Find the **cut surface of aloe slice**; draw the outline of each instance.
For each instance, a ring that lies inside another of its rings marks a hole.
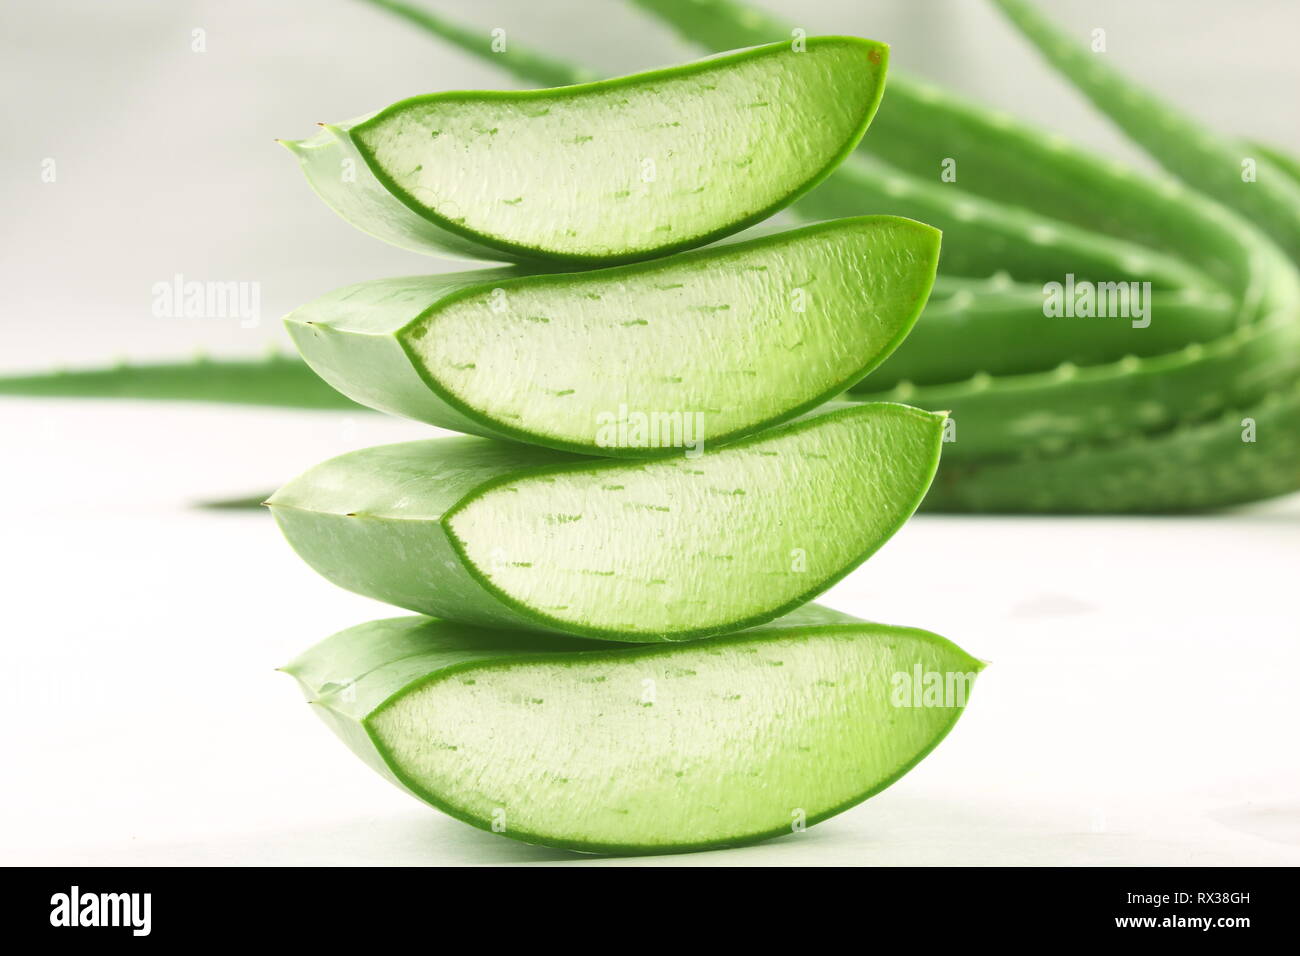
[[[762,627],[698,643],[618,647],[519,631],[494,631],[426,618],[397,618],[359,625],[321,642],[287,667],[322,717],[365,762],[416,797],[470,824],[525,842],[599,852],[669,852],[748,842],[801,829],[853,806],[896,781],[935,747],[955,724],[982,664],[945,639],[921,630],[867,623],[813,604]]]
[[[633,462],[594,459],[489,439],[453,438],[375,447],[347,454],[318,465],[274,494],[268,502],[288,540],[309,565],[342,587],[421,613],[482,625],[523,626],[615,640],[679,640],[715,634],[766,621],[816,596],[878,549],[915,510],[933,477],[941,447],[943,416],[900,404],[829,405],[804,418],[695,456]]]
[[[883,89],[888,47],[854,37],[813,37],[800,44],[780,43],[747,49],[680,66],[609,80],[545,90],[441,93],[410,98],[355,122],[327,126],[313,139],[284,143],[299,157],[312,188],[342,216],[376,237],[418,251],[500,261],[543,260],[595,263],[649,258],[702,244],[765,219],[819,182],[857,145],[875,111]]]
[[[287,316],[287,329],[306,361],[334,388],[365,405],[444,427],[590,454],[649,458],[679,450],[682,442],[652,445],[644,427],[656,416],[691,420],[681,440],[722,442],[796,416],[854,385],[902,341],[924,305],[938,262],[939,232],[921,223],[890,217],[861,217],[816,225],[649,262],[573,274],[516,276],[505,270],[373,281],[337,290]]]

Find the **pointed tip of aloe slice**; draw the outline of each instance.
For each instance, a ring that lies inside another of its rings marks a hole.
[[[341,127],[335,124],[321,122],[315,124],[331,135],[335,139],[339,141],[346,141],[348,137],[346,131]]]

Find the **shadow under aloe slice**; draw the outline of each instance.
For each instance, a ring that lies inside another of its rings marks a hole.
[[[926,631],[872,624],[812,604],[764,626],[702,642],[618,647],[520,631],[492,631],[425,617],[372,621],[332,636],[287,666],[326,722],[367,764],[420,799],[470,824],[522,841],[588,851],[645,853],[687,850],[755,841],[819,822],[886,788],[922,759],[955,725],[982,664],[949,642]]]
[[[438,617],[491,626],[521,626],[623,641],[675,641],[717,634],[771,619],[817,595],[876,551],[916,509],[934,476],[941,445],[943,416],[902,405],[877,403],[826,407],[806,417],[699,455],[634,462],[594,459],[489,439],[451,438],[368,448],[327,461],[286,485],[267,502],[290,543],[309,565],[338,585],[389,603]]]
[[[310,140],[284,143],[297,155],[313,189],[343,217],[378,238],[418,251],[500,261],[540,260],[595,264],[650,258],[702,244],[765,219],[822,180],[860,140],[880,100],[887,66],[887,46],[854,37],[813,37],[796,50],[790,42],[751,48],[683,65],[615,79],[545,90],[441,93],[407,99],[360,120],[329,126]]]
[[[908,219],[860,216],[636,264],[573,274],[526,275],[500,270],[366,282],[329,293],[287,316],[286,325],[304,359],[328,384],[362,404],[439,426],[590,454],[649,458],[675,449],[650,444],[648,435],[625,426],[659,415],[675,421],[687,414],[703,428],[692,437],[719,443],[795,416],[857,383],[904,339],[923,307],[935,274],[940,238],[938,231]]]

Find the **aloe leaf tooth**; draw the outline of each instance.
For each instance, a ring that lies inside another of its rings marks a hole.
[[[718,444],[793,417],[854,385],[904,338],[926,301],[939,254],[939,233],[926,225],[892,217],[865,217],[831,222],[648,262],[570,274],[529,274],[494,271],[374,281],[337,290],[291,313],[285,324],[306,361],[331,385],[364,405],[456,430],[592,454],[643,457],[679,453],[683,444],[621,440],[636,419],[689,419],[691,443]]]
[[[402,618],[365,623],[329,638],[287,666],[320,716],[365,763],[419,799],[475,827],[525,842],[593,852],[663,853],[732,845],[799,831],[865,800],[905,774],[943,739],[961,716],[982,664],[951,643],[923,630],[872,624],[812,604],[760,628],[687,644],[619,646],[512,630],[483,630],[442,620]]]

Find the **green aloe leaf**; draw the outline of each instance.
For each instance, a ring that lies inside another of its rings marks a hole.
[[[829,405],[816,413],[720,448],[692,449],[675,458],[633,462],[585,458],[540,448],[476,438],[453,438],[376,447],[340,456],[317,466],[276,492],[268,502],[289,542],[309,565],[342,587],[421,613],[482,625],[528,627],[614,640],[674,641],[717,634],[771,619],[819,594],[875,552],[916,509],[935,473],[942,439],[943,416],[898,404]]]
[[[939,232],[914,221],[887,217],[867,217],[831,222],[648,262],[571,274],[519,275],[498,271],[374,281],[344,288],[301,307],[285,322],[304,359],[331,385],[364,405],[448,428],[590,454],[639,457],[669,454],[673,449],[629,446],[608,442],[607,426],[632,415],[662,412],[702,416],[703,432],[695,437],[717,444],[794,417],[854,385],[904,338],[925,303],[939,254]]]
[[[1214,132],[1144,90],[1053,25],[1028,0],[992,0],[1052,66],[1056,68],[1131,137],[1173,173],[1197,189],[1244,214],[1279,243],[1294,261],[1300,261],[1300,185],[1264,158],[1253,181],[1243,177],[1243,163],[1251,148]]]
[[[940,268],[946,274],[975,278],[1003,271],[1021,281],[1057,281],[1068,273],[1092,281],[1149,281],[1156,290],[1194,288],[1210,293],[1223,287],[1207,277],[1225,271],[1221,266],[1208,273],[1195,269],[1184,260],[1136,242],[1093,231],[1022,208],[992,201],[946,184],[851,156],[822,184],[793,206],[793,213],[818,219],[872,212],[903,216],[931,223],[944,232],[945,246]]]
[[[925,319],[858,390],[881,392],[906,381],[918,385],[937,385],[961,381],[975,368],[990,376],[1007,376],[1054,370],[1064,363],[1085,366],[1105,364],[1127,356],[1150,357],[1177,351],[1193,343],[1208,343],[1234,332],[1238,326],[1238,305],[1225,293],[1207,293],[1197,288],[1155,291],[1141,304],[1151,322],[1144,325],[1142,320],[1046,317],[1043,287],[1013,282],[1003,275],[981,280],[965,280],[949,276],[937,284],[925,311]]]
[[[772,44],[643,74],[549,90],[439,93],[407,99],[362,119],[326,127],[316,138],[288,143],[317,193],[349,221],[378,238],[418,251],[492,260],[595,264],[651,258],[702,244],[755,224],[788,205],[826,176],[860,140],[880,100],[887,66],[888,47],[856,37],[819,37],[800,45]]]
[[[956,426],[956,439],[945,448],[945,462],[1014,459],[1043,452],[1054,453],[1211,419],[1227,408],[1245,407],[1294,382],[1300,363],[1300,325],[1282,314],[1269,321],[1245,327],[1206,344],[1194,343],[1178,351],[1147,358],[1130,356],[1108,364],[1082,367],[1064,364],[1050,371],[1008,376],[977,374],[958,382],[921,387],[906,382],[882,393],[867,385],[851,394],[862,399],[904,401],[925,407],[950,409]]]
[[[332,636],[287,666],[321,717],[366,763],[415,797],[471,825],[521,841],[577,850],[619,853],[672,852],[746,843],[802,829],[843,811],[892,784],[931,751],[955,725],[982,664],[948,641],[926,631],[868,623],[813,605],[757,629],[683,645],[617,647],[516,631],[489,631],[429,618],[401,618],[370,622]]]
[[[1247,151],[1263,157],[1277,170],[1283,172],[1295,185],[1300,186],[1300,160],[1294,155],[1279,148],[1261,143],[1251,143]]]
[[[1293,382],[1250,406],[1221,414],[1216,420],[1182,426],[1156,436],[1136,436],[1113,444],[1079,449],[1063,457],[1026,456],[1000,461],[953,462],[945,465],[925,502],[926,509],[942,511],[1069,513],[1174,513],[1220,508],[1289,493],[1300,487],[1300,382]]]
[[[322,382],[298,357],[274,354],[262,359],[199,358],[186,362],[147,364],[122,364],[101,368],[66,370],[0,377],[0,394],[41,398],[108,398],[149,400],[204,401],[314,409],[357,410],[359,406]]]
[[[362,0],[370,5],[387,11],[498,66],[505,65],[513,72],[541,86],[551,87],[566,86],[592,82],[601,78],[595,72],[538,53],[520,45],[512,39],[502,47],[494,47],[491,36],[487,31],[465,27],[423,7],[394,0]]]

